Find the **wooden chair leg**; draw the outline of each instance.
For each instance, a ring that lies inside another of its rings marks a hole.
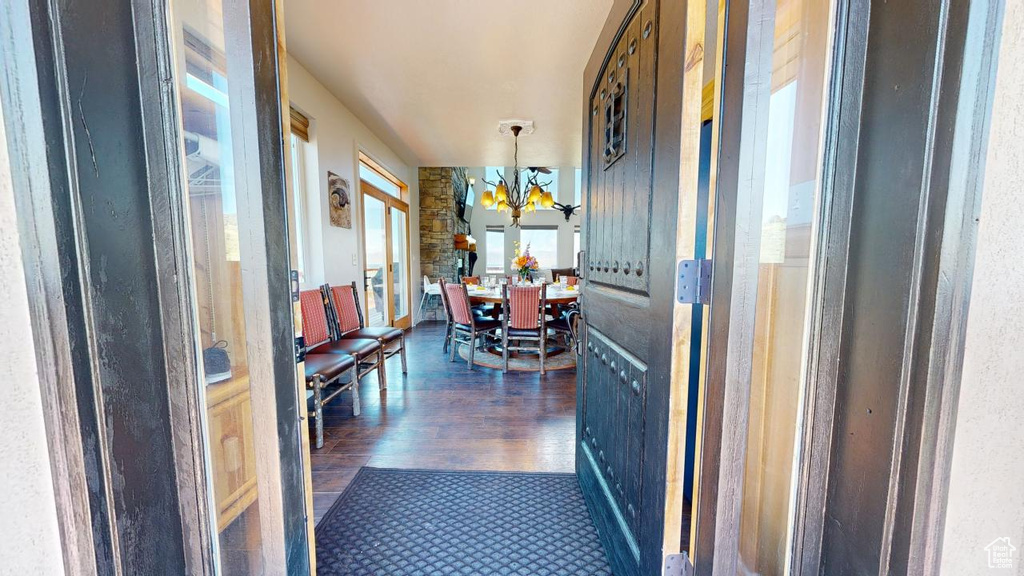
[[[450,340],[452,336],[452,326],[450,322],[446,320],[445,333],[443,343],[443,353],[448,353],[449,351]]]
[[[507,336],[507,331],[503,330],[502,335],[501,343],[502,349],[502,355],[503,367],[502,372],[507,374],[508,370],[508,352],[509,340]]]
[[[400,343],[401,347],[400,351],[402,368],[402,374],[408,374],[407,365],[407,358],[406,351],[405,336],[404,331],[400,338]]]
[[[359,416],[361,411],[359,392],[359,371],[358,362],[351,368],[351,390],[353,397],[353,416]]]
[[[324,446],[323,415],[322,395],[323,381],[323,377],[318,374],[313,377],[313,396],[315,427],[315,446],[318,450]]]
[[[449,361],[453,363],[455,362],[455,355],[457,347],[459,343],[457,336],[457,332],[453,325],[451,330],[451,334],[450,339],[451,339],[450,346],[450,351]]]
[[[387,389],[387,378],[385,364],[385,358],[384,349],[382,346],[378,353],[377,368],[378,376],[379,390],[383,391]]]
[[[477,335],[475,329],[471,331],[469,343],[470,347],[468,355],[468,367],[470,371],[474,370],[474,356],[475,350],[477,346]]]
[[[547,342],[547,338],[546,331],[542,329],[539,340],[540,368],[540,373],[542,376],[546,374],[545,366],[546,354]]]

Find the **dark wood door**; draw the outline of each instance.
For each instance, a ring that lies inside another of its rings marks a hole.
[[[577,467],[580,483],[616,574],[660,574],[665,540],[672,367],[675,265],[676,261],[682,99],[684,2],[670,0],[638,2],[616,2],[588,65],[584,84],[584,168],[586,195],[583,232],[585,289],[581,304],[586,342],[578,376]]]

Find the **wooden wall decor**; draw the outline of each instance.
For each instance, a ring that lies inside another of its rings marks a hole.
[[[328,171],[328,188],[330,212],[330,222],[332,226],[350,229],[352,228],[352,222],[351,209],[352,203],[349,182],[345,179],[332,172]]]

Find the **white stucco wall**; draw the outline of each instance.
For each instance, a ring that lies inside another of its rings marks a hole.
[[[942,574],[958,575],[991,573],[1023,575],[1024,553],[1024,364],[1024,201],[1020,198],[1024,175],[1024,68],[1017,62],[1024,51],[1024,2],[1006,2],[985,174],[979,232],[954,447],[942,553]],[[1014,547],[1012,569],[990,570],[985,547],[998,538],[1008,537]]]
[[[410,198],[411,305],[415,314],[422,287],[417,273],[420,269],[418,168],[414,160],[402,158],[388,146],[293,57],[288,56],[288,96],[293,106],[311,119],[310,142],[307,148],[305,177],[306,189],[307,256],[304,287],[315,287],[325,282],[335,285],[361,281],[363,266],[362,207],[359,201],[358,155],[361,151],[385,167],[408,186]],[[328,170],[348,180],[353,201],[351,230],[330,226],[327,192],[327,174]]]
[[[0,309],[0,382],[3,388],[3,406],[0,418],[0,575],[46,574],[59,575],[64,573],[55,502],[30,321],[28,300],[22,263],[3,116],[0,110],[0,293],[4,296]]]

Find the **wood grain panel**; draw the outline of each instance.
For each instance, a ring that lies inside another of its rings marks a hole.
[[[637,12],[612,50],[594,88],[591,103],[588,153],[594,158],[589,167],[588,205],[584,225],[587,229],[588,271],[590,280],[625,291],[647,294],[648,280],[644,270],[649,269],[650,223],[652,207],[653,112],[656,83],[655,75],[656,35],[655,9],[648,5]],[[625,93],[625,153],[608,164],[604,156],[609,136],[609,109],[613,96],[621,88]]]
[[[632,537],[637,539],[641,509],[640,489],[641,475],[645,462],[644,456],[646,365],[594,327],[588,327],[586,360],[587,376],[584,385],[591,411],[583,410],[583,440],[581,448],[587,448],[595,463],[595,470],[607,486],[608,493],[627,523]]]

